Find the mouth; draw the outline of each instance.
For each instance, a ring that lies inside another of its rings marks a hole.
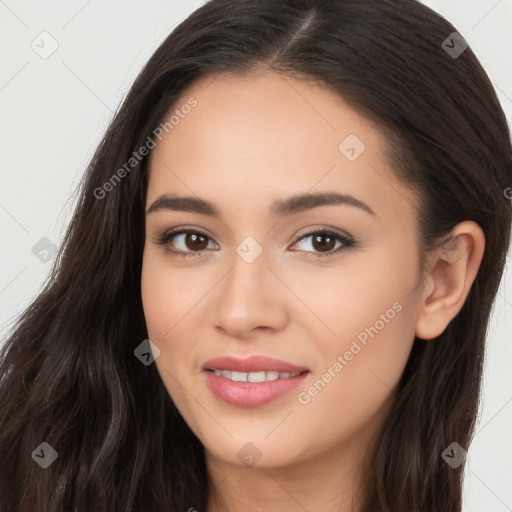
[[[243,408],[250,408],[264,405],[287,394],[302,383],[311,372],[308,368],[277,359],[261,355],[254,355],[245,359],[229,356],[218,357],[205,362],[201,368],[206,384],[210,390],[221,402]]]
[[[291,373],[287,372],[264,371],[256,372],[244,372],[216,369],[216,370],[202,370],[206,385],[216,398],[225,404],[242,408],[253,408],[265,405],[280,398],[284,399],[289,396],[291,391],[303,383],[311,373],[309,370]]]
[[[213,373],[217,376],[221,376],[234,382],[244,382],[257,383],[274,381],[280,379],[289,379],[309,372],[309,370],[305,370],[291,373],[289,372],[267,371],[245,372],[228,370],[218,369],[213,370],[208,368],[206,371]]]
[[[252,378],[262,378],[262,373],[269,374],[269,380],[275,380],[282,374],[286,379],[286,374],[294,374],[309,371],[309,368],[302,366],[298,366],[283,360],[261,355],[255,355],[242,359],[232,356],[223,356],[215,358],[205,362],[200,369],[205,370],[216,370],[229,371],[233,374],[226,377],[229,378],[235,373],[235,378],[243,378],[245,374],[255,373],[260,375],[253,375]]]

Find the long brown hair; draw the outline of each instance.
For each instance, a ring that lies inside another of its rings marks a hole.
[[[435,341],[416,341],[402,377],[395,403],[370,458],[370,472],[361,494],[364,512],[460,512],[463,464],[454,470],[440,455],[454,440],[467,450],[478,410],[486,331],[510,242],[511,208],[502,191],[512,186],[512,151],[508,124],[489,79],[469,46],[457,56],[442,44],[456,29],[448,21],[415,0],[210,0],[178,25],[150,58],[113,119],[93,157],[78,190],[78,202],[50,276],[44,288],[17,321],[0,353],[0,512],[121,511],[205,511],[209,485],[202,444],[190,430],[167,393],[154,365],[144,366],[134,355],[134,349],[148,336],[141,301],[140,277],[144,236],[144,210],[147,181],[147,157],[136,161],[104,194],[97,193],[149,138],[182,92],[198,78],[223,71],[246,74],[265,66],[294,78],[314,80],[328,85],[364,116],[377,122],[391,149],[389,155],[397,176],[418,192],[422,252],[436,246],[460,220],[474,220],[486,235],[486,247],[480,269],[462,310]],[[36,464],[32,453],[45,441],[59,454],[46,470]]]

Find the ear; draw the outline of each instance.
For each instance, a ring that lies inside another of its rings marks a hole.
[[[463,221],[453,228],[450,241],[447,245],[436,249],[427,257],[427,267],[416,326],[416,336],[421,339],[431,339],[439,336],[462,308],[478,271],[483,256],[485,245],[485,236],[479,225],[472,221]]]

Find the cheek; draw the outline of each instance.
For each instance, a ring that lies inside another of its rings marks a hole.
[[[160,350],[160,355],[155,362],[164,381],[167,382],[168,376],[162,371],[164,367],[171,374],[175,373],[170,364],[176,359],[176,353],[170,358],[170,344],[180,326],[179,320],[184,314],[182,300],[183,294],[181,290],[179,281],[173,277],[174,273],[166,270],[160,257],[151,249],[144,252],[141,280],[141,287],[143,307],[149,338]],[[179,346],[173,347],[173,351],[179,350]]]
[[[145,252],[143,260],[141,279],[141,287],[143,308],[147,326],[149,338],[154,341],[162,340],[167,330],[172,327],[169,313],[171,313],[173,300],[169,293],[170,289],[166,286],[165,274],[160,272],[160,268],[153,258]]]
[[[181,308],[179,299],[182,294],[179,287],[180,283],[175,279],[169,277],[175,273],[166,271],[161,259],[151,250],[144,253],[141,277],[141,288],[143,307],[149,339],[159,348],[160,354],[154,363],[165,387],[175,404],[182,409],[186,407],[186,402],[181,395],[179,383],[183,381],[183,376],[181,372],[185,372],[186,353],[174,342],[171,350],[171,344],[180,325],[179,318],[185,313],[179,314]],[[177,361],[181,361],[182,365],[172,365]]]
[[[315,315],[319,333],[323,332],[323,336],[316,336],[322,352],[330,357],[349,349],[352,340],[358,338],[361,343],[375,338],[383,341],[378,344],[388,350],[403,348],[398,339],[409,339],[414,330],[414,310],[418,297],[415,291],[418,287],[418,267],[414,247],[402,241],[401,250],[397,252],[394,245],[382,245],[377,249],[349,256],[336,267],[320,267],[313,272],[303,272],[300,279],[295,279],[297,295],[305,298],[309,308]],[[323,327],[317,320],[322,320]]]
[[[183,323],[188,321],[189,317],[187,317],[204,295],[208,282],[208,275],[202,274],[196,269],[187,269],[169,265],[169,258],[158,250],[151,247],[144,252],[141,277],[141,289],[143,306],[149,335],[154,337],[155,341],[164,342],[170,340]]]
[[[327,444],[333,440],[354,437],[368,426],[383,420],[392,401],[393,392],[397,385],[407,362],[414,338],[414,330],[411,326],[410,315],[413,310],[407,305],[395,303],[390,309],[379,308],[375,310],[383,313],[388,322],[366,315],[363,321],[350,319],[343,325],[339,323],[339,335],[335,341],[323,344],[325,364],[298,399],[304,410],[302,415],[310,421],[309,428],[314,431],[321,428]]]
[[[171,268],[165,256],[150,247],[144,253],[141,277],[141,288],[143,307],[149,338],[160,349],[160,355],[154,362],[169,393],[178,406],[185,403],[180,383],[183,384],[195,374],[199,372],[199,360],[197,359],[199,339],[192,335],[196,326],[190,323],[200,300],[204,295],[208,279],[196,279],[184,268]]]
[[[333,420],[331,424],[335,430],[337,425],[351,423],[354,429],[359,421],[367,420],[383,406],[397,384],[405,367],[414,339],[416,303],[418,296],[416,292],[418,267],[410,256],[415,253],[412,248],[399,254],[388,249],[372,256],[372,261],[361,258],[359,263],[335,273],[326,273],[324,277],[317,273],[314,281],[309,282],[308,302],[332,333],[316,337],[317,349],[321,355],[315,382],[306,391],[299,402],[306,406],[310,418],[320,417],[328,411]],[[337,435],[334,429],[331,435]]]
[[[316,374],[297,396],[297,411],[294,424],[298,436],[306,438],[313,435],[317,440],[316,450],[323,449],[327,450],[336,443],[364,438],[380,427],[393,403],[394,393],[408,359],[414,338],[414,329],[410,314],[415,310],[407,304],[384,300],[380,302],[366,299],[360,302],[361,309],[352,315],[339,314],[336,323],[332,320],[337,335],[335,339],[324,337],[318,340],[318,349],[322,351],[323,364],[318,366]],[[287,431],[279,432],[279,442],[286,443]],[[318,441],[317,432],[322,432],[322,440]]]

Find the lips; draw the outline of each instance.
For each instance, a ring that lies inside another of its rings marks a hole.
[[[242,408],[253,408],[262,406],[287,395],[294,389],[303,383],[310,373],[306,371],[294,376],[267,381],[258,382],[238,381],[234,381],[222,375],[217,375],[218,370],[214,371],[208,370],[203,370],[201,375],[205,378],[205,383],[212,393],[223,403]],[[257,375],[257,373],[252,373],[252,375]]]
[[[281,360],[265,356],[252,356],[245,359],[241,359],[231,356],[222,356],[210,360],[204,363],[201,368],[203,370],[225,370],[248,373],[265,371],[266,372],[272,371],[282,373],[293,373],[309,371],[308,367],[297,366],[288,362]]]

